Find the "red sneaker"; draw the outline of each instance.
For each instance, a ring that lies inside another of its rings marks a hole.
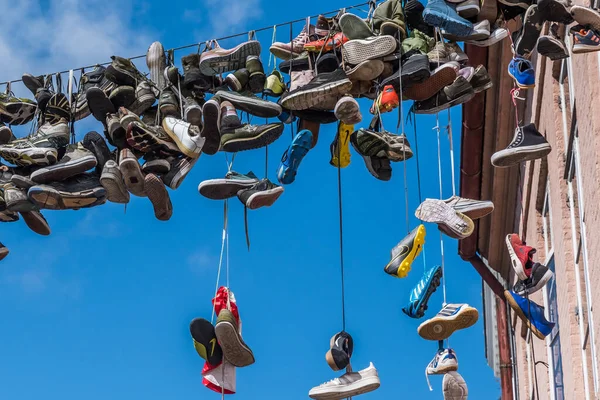
[[[386,85],[383,90],[379,95],[370,110],[373,115],[377,114],[377,109],[379,109],[379,113],[384,113],[392,111],[394,108],[398,107],[400,102],[399,97],[392,85]]]
[[[321,50],[324,52],[331,51],[335,49],[340,47],[349,40],[344,34],[340,32],[326,40],[322,39],[310,42],[304,45],[304,50],[312,52],[320,52]]]
[[[520,280],[525,280],[531,276],[531,268],[533,264],[533,256],[536,252],[535,248],[528,246],[523,242],[521,240],[517,234],[509,234],[506,238],[506,243],[512,263],[514,269]]]

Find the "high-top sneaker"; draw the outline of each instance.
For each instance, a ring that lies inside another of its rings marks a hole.
[[[250,74],[247,68],[242,68],[230,74],[223,80],[232,91],[241,92],[245,90],[248,84],[250,78]]]
[[[258,56],[248,56],[246,62],[246,68],[249,74],[249,83],[248,83],[250,91],[254,93],[262,93],[265,84],[266,78],[264,71],[263,66]]]
[[[249,209],[255,209],[272,206],[284,191],[284,188],[273,183],[269,179],[265,178],[248,188],[240,190],[237,194],[239,200]]]
[[[156,99],[156,97],[151,85],[146,81],[141,81],[138,85],[135,91],[135,100],[128,107],[129,110],[138,115],[144,114],[154,103]]]
[[[178,98],[173,91],[169,90],[164,90],[161,94],[159,100],[159,109],[162,116],[171,116],[180,117],[179,102]]]
[[[310,37],[315,34],[315,25],[309,25],[307,29],[306,25],[299,34],[292,41],[288,43],[276,42],[271,45],[270,52],[276,57],[285,60],[293,59],[299,57],[304,51],[304,45],[310,41]]]
[[[108,95],[116,86],[116,84],[108,80],[105,76],[105,67],[97,65],[91,70],[84,73],[81,79],[78,92],[74,104],[74,114],[75,120],[80,120],[89,116],[91,112],[88,105],[88,101],[86,95],[87,90],[93,87],[97,87]]]
[[[492,155],[491,160],[492,164],[497,167],[509,167],[520,163],[520,162],[542,158],[549,154],[552,148],[543,135],[537,131],[535,124],[531,123],[522,127],[517,127],[512,141],[505,149],[498,151]]]
[[[521,240],[517,234],[509,234],[506,238],[506,244],[511,260],[513,268],[519,279],[526,280],[532,275],[533,256],[536,252],[535,248],[528,246]]]

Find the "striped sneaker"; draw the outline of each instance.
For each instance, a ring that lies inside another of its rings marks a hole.
[[[415,216],[422,221],[436,223],[445,228],[453,234],[453,237],[463,239],[471,235],[474,229],[474,224],[472,220],[461,212],[456,211],[453,207],[442,200],[432,199],[426,199],[417,209],[415,212]],[[441,229],[445,232],[447,230]]]
[[[456,355],[454,351],[455,350],[440,348],[432,360],[428,365],[425,372],[427,382],[430,390],[433,390],[429,381],[429,375],[436,375],[445,374],[449,372],[458,370],[458,363]]]
[[[489,201],[475,200],[461,197],[457,196],[453,196],[450,198],[443,201],[452,207],[456,211],[462,213],[473,220],[480,219],[493,212],[494,208],[493,202]]]
[[[591,29],[586,29],[582,27],[578,32],[573,32],[573,39],[572,41],[573,45],[572,50],[574,54],[580,53],[584,53],[598,51],[600,50],[600,37]]]
[[[478,310],[466,304],[446,304],[436,316],[422,323],[418,328],[418,332],[421,337],[427,340],[434,340],[436,341],[448,339],[456,330],[465,329],[472,326],[477,322],[479,315]]]
[[[443,274],[441,266],[436,266],[427,271],[412,291],[410,297],[410,302],[406,308],[405,306],[402,310],[405,314],[412,318],[418,319],[423,317],[428,307],[428,300],[440,284]]]

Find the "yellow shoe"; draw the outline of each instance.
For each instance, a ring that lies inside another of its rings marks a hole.
[[[411,265],[421,251],[425,240],[426,231],[425,226],[422,224],[416,228],[393,248],[391,253],[392,257],[388,265],[384,268],[385,272],[393,276],[401,278],[405,278],[411,270]]]
[[[345,168],[350,164],[350,159],[351,155],[350,153],[349,146],[350,136],[354,130],[354,125],[348,125],[340,122],[338,133],[335,138],[330,147],[331,154],[331,158],[330,163],[334,167]],[[337,158],[339,153],[339,159]]]

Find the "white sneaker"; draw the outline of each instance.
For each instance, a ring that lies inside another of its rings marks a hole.
[[[468,394],[468,389],[466,383],[462,377],[458,372],[453,371],[445,374],[443,381],[443,386],[444,400],[467,400]]]
[[[341,376],[314,388],[309,391],[309,397],[318,400],[337,400],[355,396],[376,390],[380,385],[380,380],[377,371],[371,362],[369,367],[360,371],[346,373]]]
[[[177,145],[180,151],[190,158],[197,158],[199,157],[205,142],[205,138],[201,136],[198,127],[179,119],[169,116],[164,118],[162,125],[165,131],[173,140]]]
[[[426,368],[426,378],[430,391],[433,390],[429,381],[429,375],[435,375],[444,374],[451,371],[457,371],[458,367],[458,363],[456,355],[452,349],[440,349],[436,354],[432,361],[430,362]]]
[[[483,40],[465,40],[465,43],[471,44],[480,47],[488,47],[493,45],[499,42],[508,37],[508,33],[507,29],[503,28],[498,28],[493,31],[487,39]]]

